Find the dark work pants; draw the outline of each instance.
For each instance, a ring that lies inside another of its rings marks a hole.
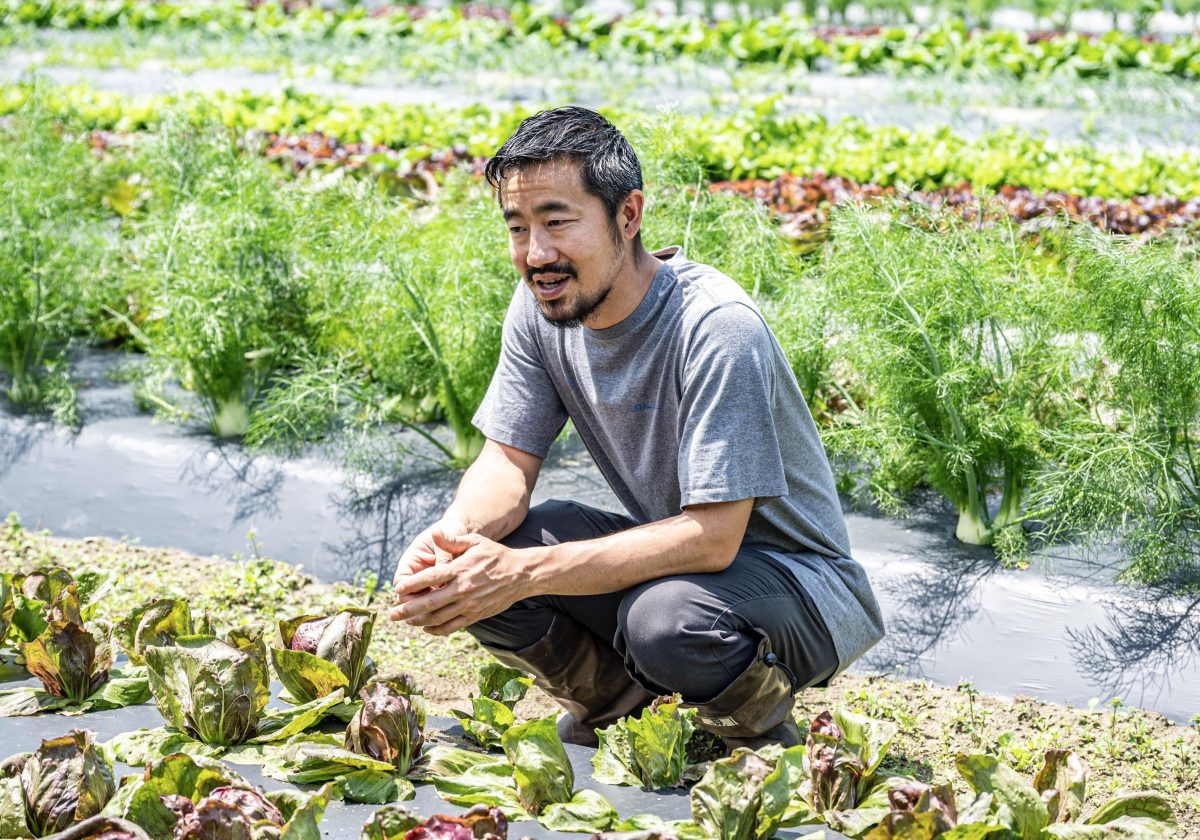
[[[484,646],[517,652],[545,637],[556,612],[567,614],[609,644],[623,657],[627,672],[643,687],[656,694],[679,692],[687,703],[700,704],[715,698],[753,662],[762,634],[768,636],[772,650],[795,676],[798,688],[826,682],[836,670],[837,661],[832,640],[809,595],[786,566],[754,547],[742,547],[729,567],[719,573],[667,576],[612,593],[584,596],[540,596],[520,601],[505,611],[466,628]],[[554,500],[533,507],[522,525],[501,542],[510,547],[521,548],[590,539],[636,526],[631,518],[575,503]]]

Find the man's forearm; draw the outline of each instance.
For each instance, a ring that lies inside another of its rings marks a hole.
[[[523,471],[499,453],[486,448],[464,474],[458,486],[454,500],[442,517],[460,522],[470,531],[498,541],[516,529],[524,519],[528,511],[531,488]]]
[[[595,539],[521,550],[528,558],[527,572],[533,594],[586,595],[617,591],[653,579],[670,575],[719,572],[731,563],[742,541],[753,499],[740,502],[691,507],[680,515]]]

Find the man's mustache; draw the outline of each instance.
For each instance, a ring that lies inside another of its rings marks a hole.
[[[574,278],[577,276],[574,268],[568,263],[555,263],[549,265],[529,268],[526,275],[527,281],[531,284],[535,282],[534,275],[538,275],[557,274]]]

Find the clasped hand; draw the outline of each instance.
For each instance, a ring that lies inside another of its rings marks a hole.
[[[513,550],[477,534],[467,532],[458,522],[440,522],[418,537],[399,560],[394,583],[398,605],[388,612],[391,619],[417,626],[434,635],[447,635],[483,619],[502,612],[522,597],[523,584]]]

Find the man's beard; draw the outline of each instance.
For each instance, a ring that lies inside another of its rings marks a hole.
[[[539,313],[548,324],[559,328],[568,329],[581,327],[596,310],[604,303],[612,289],[611,278],[608,285],[591,296],[577,293],[572,301],[551,300],[549,301],[537,300]],[[578,283],[574,267],[567,263],[556,263],[548,266],[542,266],[527,271],[527,280],[532,286],[536,286],[533,274],[559,274]]]

